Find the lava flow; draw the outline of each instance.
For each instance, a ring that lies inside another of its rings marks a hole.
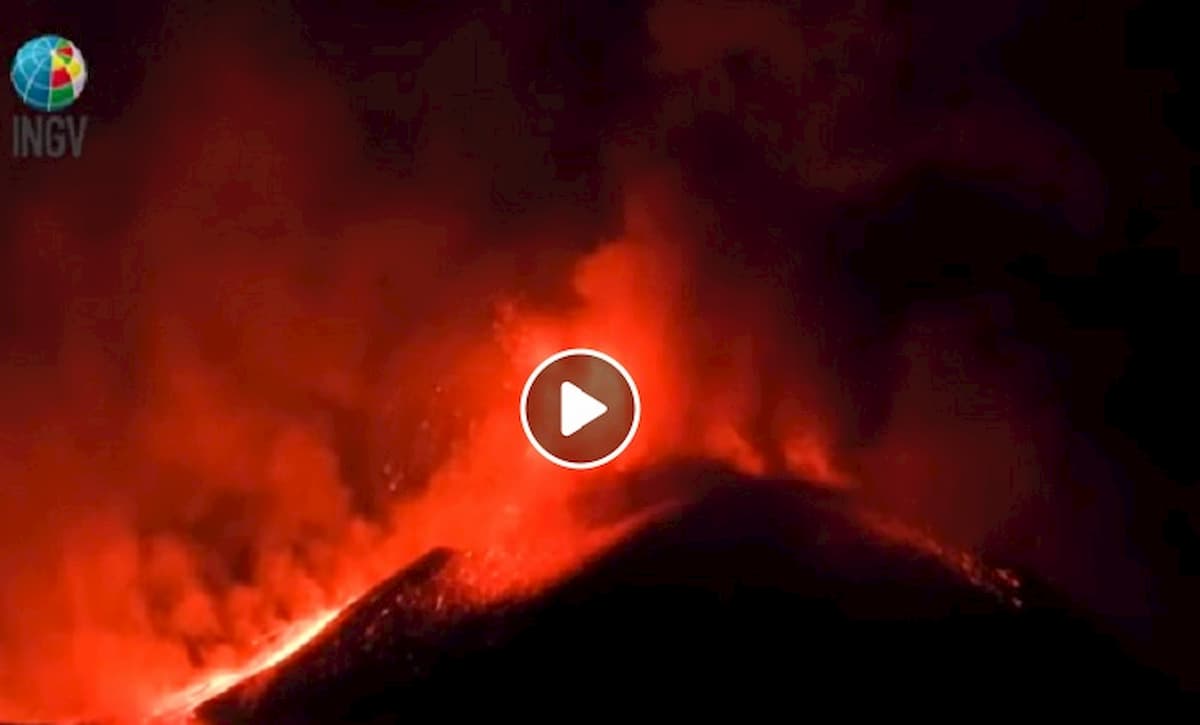
[[[207,673],[181,690],[165,696],[156,702],[146,719],[150,722],[167,723],[187,720],[198,706],[211,698],[224,692],[234,685],[278,665],[300,649],[327,626],[337,618],[343,607],[333,607],[301,620],[259,645],[262,651],[238,668]]]

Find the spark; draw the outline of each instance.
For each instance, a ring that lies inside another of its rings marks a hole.
[[[885,539],[906,545],[936,559],[949,569],[965,579],[969,583],[1017,609],[1024,608],[1024,601],[1020,594],[1022,583],[1016,573],[1009,569],[992,567],[972,553],[960,550],[945,544],[916,527],[876,512],[862,512],[859,518],[871,531]]]

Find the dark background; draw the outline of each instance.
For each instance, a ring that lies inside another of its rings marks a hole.
[[[1071,582],[1070,564],[1042,566],[1045,575],[1109,618],[1143,656],[1196,686],[1200,679],[1194,654],[1200,642],[1200,502],[1195,415],[1200,398],[1196,313],[1200,306],[1200,100],[1186,3],[997,2],[986,13],[968,4],[888,2],[873,6],[869,17],[903,50],[884,68],[864,65],[867,91],[852,96],[857,113],[841,115],[819,143],[890,160],[890,170],[859,186],[790,173],[747,125],[717,113],[665,134],[653,153],[676,160],[689,193],[709,204],[730,236],[756,237],[736,250],[712,251],[713,263],[757,280],[768,270],[789,299],[822,298],[842,324],[830,336],[831,364],[857,393],[855,435],[865,441],[884,428],[890,407],[881,391],[896,365],[881,352],[899,340],[912,310],[991,316],[1001,321],[966,333],[973,353],[1004,373],[997,338],[1032,350],[1048,372],[1034,386],[1096,455],[1083,464],[1064,459],[1047,504],[1017,536],[989,533],[978,543],[996,556],[1039,568],[1030,530],[1073,532],[1099,499],[1121,511],[1078,540],[1091,548],[1101,580],[1110,561],[1130,559],[1152,585],[1125,587],[1117,564],[1107,585]],[[415,148],[421,135],[405,93],[407,69],[422,62],[397,50],[380,62],[377,48],[402,46],[406,37],[444,38],[471,17],[481,17],[510,50],[512,96],[530,108],[549,92],[552,122],[541,136],[550,161],[540,166],[496,160],[491,188],[470,203],[503,231],[551,208],[601,230],[613,226],[619,178],[606,167],[603,148],[660,123],[655,102],[673,82],[646,67],[655,45],[642,8],[610,9],[599,3],[554,3],[537,10],[475,10],[452,3],[360,4],[333,11],[324,3],[297,2],[265,9],[249,27],[294,38],[287,59],[350,89],[347,99],[364,130],[362,151],[377,178],[401,180],[421,163]],[[93,71],[84,104],[96,139],[105,133],[128,136],[125,159],[114,159],[113,174],[142,175],[136,154],[143,127],[125,119],[177,32],[224,16],[218,6],[76,6],[57,17],[43,3],[21,2],[6,9],[3,46],[13,48],[35,32],[57,32],[80,44]],[[785,140],[800,108],[827,96],[785,89],[787,43],[763,56],[751,39],[721,62],[747,98],[776,114]],[[1009,130],[1010,108],[1022,107],[1061,140],[1043,146],[968,136],[966,150],[921,150],[921,130],[964,108]],[[0,348],[10,360],[52,358],[54,310],[30,316],[5,263],[0,269]],[[30,188],[72,182],[70,164],[5,163],[2,215],[13,220]],[[135,197],[113,182],[88,191],[102,201],[73,223],[100,234],[138,213]],[[792,15],[798,26],[836,35],[848,22],[839,4],[816,2]],[[854,61],[810,59],[799,88],[856,78]],[[954,513],[929,517],[955,539]],[[467,154],[500,154],[492,144],[472,145],[468,131]],[[680,22],[681,46],[699,31]],[[463,101],[485,120],[484,100]],[[99,242],[84,260],[104,258]],[[7,229],[0,260],[13,246]]]

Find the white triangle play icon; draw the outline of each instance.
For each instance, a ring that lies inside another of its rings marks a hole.
[[[560,404],[560,432],[563,437],[570,437],[581,429],[607,412],[608,408],[605,404],[586,393],[577,386],[569,382],[563,382],[560,389],[561,393]]]

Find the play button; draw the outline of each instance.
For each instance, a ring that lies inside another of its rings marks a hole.
[[[613,460],[627,448],[635,436],[640,417],[640,401],[636,385],[627,370],[609,355],[592,349],[578,348],[559,352],[542,361],[530,375],[523,389],[520,407],[521,422],[528,440],[539,454],[559,466],[579,470],[599,467]]]
[[[604,403],[589,395],[570,382],[563,382],[560,387],[560,433],[565,438],[573,435],[589,423],[595,420],[607,412],[608,408]]]

